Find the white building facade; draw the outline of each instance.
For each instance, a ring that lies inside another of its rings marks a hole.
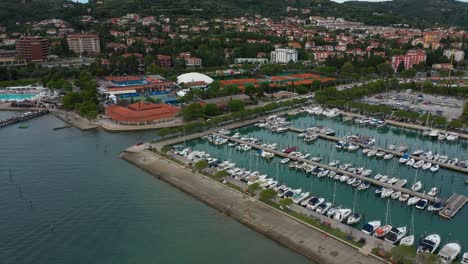
[[[454,49],[446,49],[448,50],[444,50],[443,55],[450,59],[453,55],[455,61],[459,62],[460,61],[464,60],[465,54],[466,53],[462,50]]]
[[[297,50],[293,49],[277,49],[271,52],[271,63],[287,63],[292,62],[296,63],[298,60],[298,54]]]

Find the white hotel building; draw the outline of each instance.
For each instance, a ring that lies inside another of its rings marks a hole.
[[[275,50],[271,52],[271,63],[283,63],[285,64],[291,62],[291,61],[295,63],[296,62],[298,61],[298,54],[297,50],[293,49],[275,49]]]

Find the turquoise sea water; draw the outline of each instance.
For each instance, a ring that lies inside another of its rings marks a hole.
[[[37,95],[35,94],[0,94],[0,101],[3,100],[24,100],[32,98]]]
[[[333,142],[320,139],[311,144],[307,144],[294,133],[290,132],[283,134],[272,133],[265,129],[250,126],[234,131],[246,135],[262,139],[264,143],[278,143],[278,149],[294,146],[298,146],[301,152],[309,152],[313,156],[319,155],[323,158],[322,163],[327,163],[331,160],[337,159],[344,163],[351,163],[368,168],[373,170],[373,175],[380,173],[408,179],[408,189],[416,176],[416,170],[399,164],[397,159],[386,161],[381,159],[369,158],[360,151],[353,152],[343,151],[337,151]],[[187,143],[194,149],[206,151],[223,160],[233,160],[238,166],[262,172],[278,179],[289,186],[309,191],[315,196],[325,197],[330,202],[333,198],[334,180],[327,177],[320,179],[295,170],[278,163],[280,159],[276,157],[271,163],[254,155],[255,150],[244,152],[237,151],[225,145],[220,146],[210,145],[207,140],[198,139]],[[455,157],[466,159],[468,155],[466,141],[459,144],[448,144],[426,139],[414,132],[393,127],[381,130],[353,126],[334,119],[319,119],[308,116],[299,116],[291,119],[293,126],[305,128],[322,124],[337,130],[337,136],[342,136],[348,133],[355,133],[372,136],[377,139],[376,146],[386,146],[391,143],[408,145],[411,151],[419,148],[430,149]],[[450,240],[456,240],[460,242],[464,251],[468,251],[468,230],[465,225],[468,218],[468,209],[464,208],[451,220],[446,220],[426,210],[419,210],[391,199],[389,206],[388,223],[397,226],[411,226],[411,216],[414,215],[414,230],[418,237],[431,233],[440,233],[443,244]],[[468,195],[468,189],[464,182],[467,175],[441,168],[437,173],[419,170],[417,179],[423,182],[426,191],[435,186],[441,188],[440,197],[447,198],[454,192]],[[360,229],[365,222],[379,219],[385,223],[386,211],[386,200],[375,196],[373,187],[365,191],[357,192],[356,205],[356,211],[363,213],[363,221],[356,227]],[[335,203],[349,208],[353,207],[355,188],[338,181],[336,185],[336,194]]]
[[[62,122],[50,115],[28,121],[29,129],[18,129],[16,125],[0,129],[0,264],[71,264],[94,263],[98,264],[161,263],[310,263],[307,259],[261,235],[188,195],[134,167],[117,156],[120,151],[134,143],[155,138],[155,134],[150,132],[109,134],[97,131],[81,132],[73,128],[53,131],[54,127],[64,126]],[[12,113],[0,111],[0,120]]]

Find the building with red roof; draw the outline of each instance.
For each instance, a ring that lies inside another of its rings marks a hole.
[[[180,112],[180,108],[176,107],[166,104],[157,104],[145,102],[137,102],[126,107],[115,105],[111,105],[105,108],[105,112],[107,117],[111,120],[119,124],[132,125],[143,125],[168,122],[173,120],[177,117]]]

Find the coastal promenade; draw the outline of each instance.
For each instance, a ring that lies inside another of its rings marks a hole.
[[[237,220],[297,252],[321,264],[364,264],[385,263],[385,261],[372,255],[365,255],[360,252],[359,248],[347,242],[326,234],[320,230],[306,223],[296,219],[253,198],[205,176],[193,172],[183,166],[145,150],[132,147],[132,152],[125,151],[120,155],[124,159],[154,176],[165,181],[211,206],[223,213]]]

